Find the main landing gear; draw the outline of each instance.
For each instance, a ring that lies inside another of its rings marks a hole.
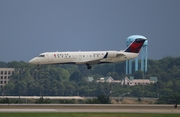
[[[92,67],[89,65],[87,65],[87,69],[91,69]]]

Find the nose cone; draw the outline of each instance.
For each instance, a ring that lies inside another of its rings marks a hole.
[[[35,58],[34,58],[30,60],[29,63],[34,64],[38,64],[38,60]]]

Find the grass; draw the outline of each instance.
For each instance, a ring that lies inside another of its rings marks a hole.
[[[179,117],[180,115],[180,114],[157,114],[147,113],[149,114],[145,113],[98,113],[100,112],[96,113],[83,113],[85,112],[81,113],[79,112],[63,113],[35,113],[31,112],[33,113],[0,113],[0,117]]]

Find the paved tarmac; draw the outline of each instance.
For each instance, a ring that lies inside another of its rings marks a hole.
[[[43,96],[43,98],[46,99],[77,99],[82,100],[86,98],[79,96]],[[8,98],[9,99],[40,99],[42,96],[0,96],[0,99]]]
[[[134,104],[136,105],[126,104],[88,104],[8,104],[0,104],[0,112],[118,112],[137,113],[176,113],[180,114],[180,107],[174,108],[174,106],[172,105],[142,105]]]

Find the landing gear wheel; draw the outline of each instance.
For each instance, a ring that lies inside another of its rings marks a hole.
[[[93,68],[91,66],[87,66],[88,70],[89,69]]]
[[[38,63],[37,68],[38,72],[40,69],[40,65]]]

